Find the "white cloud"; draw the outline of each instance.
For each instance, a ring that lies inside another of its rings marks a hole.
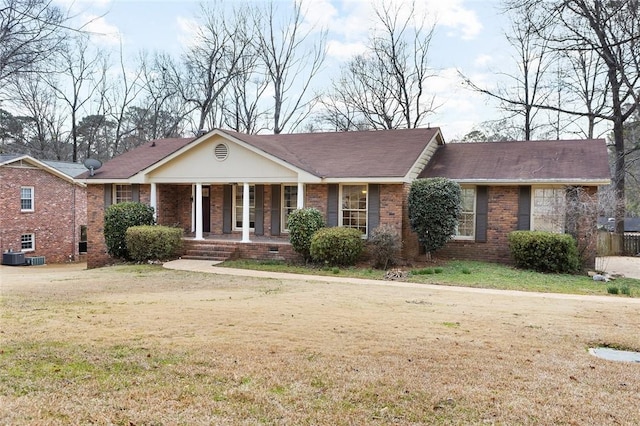
[[[123,36],[118,27],[109,23],[104,16],[100,16],[89,14],[84,14],[81,18],[82,25],[81,29],[89,33],[94,41],[98,44],[115,45],[119,45],[123,40]]]
[[[482,54],[482,55],[477,56],[474,61],[474,66],[482,68],[487,66],[493,62],[493,57],[490,55],[486,54]]]
[[[199,29],[199,24],[196,19],[180,16],[176,17],[176,22],[178,31],[177,38],[181,45],[185,47],[191,46],[197,38],[198,33]]]
[[[366,46],[362,43],[345,43],[335,40],[330,40],[327,44],[327,55],[334,58],[339,61],[347,61],[355,55],[363,53],[366,49]]]

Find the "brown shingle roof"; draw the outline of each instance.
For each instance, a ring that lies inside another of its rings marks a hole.
[[[408,173],[427,145],[439,131],[439,128],[419,129],[352,132],[345,132],[267,135],[249,135],[227,130],[219,130],[220,133],[228,135],[299,168],[317,176],[334,178],[403,177]],[[151,166],[182,148],[196,139],[188,138],[185,139],[164,139],[146,143],[107,162],[90,177],[86,173],[79,177],[85,179],[126,179]]]
[[[128,179],[140,171],[149,167],[175,152],[196,138],[173,138],[171,139],[160,139],[148,142],[130,151],[124,153],[107,162],[104,163],[102,167],[94,172],[94,176],[90,177],[88,172],[76,177],[80,179]]]
[[[338,178],[403,177],[408,173],[427,145],[439,131],[438,127],[426,129],[413,129],[370,131],[267,135],[248,135],[225,130],[223,132],[243,141],[292,165],[320,177]]]
[[[441,146],[419,177],[445,177],[456,180],[507,182],[534,181],[605,181],[611,178],[608,162],[607,148],[604,139],[592,140],[567,140],[511,142],[465,143],[454,143]]]

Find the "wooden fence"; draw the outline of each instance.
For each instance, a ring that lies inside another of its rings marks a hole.
[[[607,232],[598,232],[598,243],[597,250],[598,256],[609,256],[613,255],[634,256],[640,254],[640,233],[632,233],[618,234]]]

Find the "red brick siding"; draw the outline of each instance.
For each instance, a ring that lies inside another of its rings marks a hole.
[[[87,224],[87,204],[85,188],[71,183],[39,168],[16,167],[6,166],[0,168],[0,248],[3,252],[7,250],[21,251],[21,234],[35,234],[35,251],[24,252],[26,256],[45,256],[46,263],[61,263],[79,260],[78,244],[80,240],[80,226]],[[28,186],[34,188],[34,212],[21,212],[20,205],[21,187]]]
[[[479,260],[502,263],[511,263],[508,241],[508,234],[517,229],[518,196],[519,186],[500,186],[498,187],[488,187],[487,242],[478,243],[466,240],[452,240],[446,246],[435,253],[436,257],[455,259]]]

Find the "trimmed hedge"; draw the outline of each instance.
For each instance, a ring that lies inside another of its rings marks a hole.
[[[153,225],[155,221],[153,216],[154,208],[139,202],[124,202],[109,206],[105,211],[104,226],[104,233],[105,241],[109,255],[116,258],[129,259],[129,254],[126,246],[125,235],[128,228],[132,226],[149,225]]]
[[[161,226],[149,225],[129,227],[126,232],[126,244],[130,259],[140,262],[151,260],[166,260],[178,257],[182,249],[182,244],[183,230],[180,228]]]
[[[315,232],[311,238],[310,251],[311,258],[316,262],[323,263],[334,266],[342,265],[347,266],[354,265],[364,250],[364,241],[362,238],[362,234],[358,229],[339,227],[333,227],[329,228],[323,228]]]
[[[575,240],[569,235],[538,231],[515,231],[510,233],[508,237],[511,254],[517,267],[534,270],[540,272],[565,273],[573,273],[578,271],[580,267],[580,261]]]
[[[292,246],[295,251],[303,256],[306,263],[311,259],[310,251],[311,239],[316,231],[324,227],[324,220],[320,211],[314,208],[305,208],[292,211],[288,218],[287,225],[289,232],[289,238]]]

